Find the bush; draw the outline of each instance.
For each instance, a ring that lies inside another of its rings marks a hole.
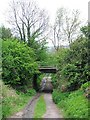
[[[58,81],[56,82],[61,83],[57,85],[61,87],[62,84],[66,85],[70,91],[75,90],[81,87],[82,84],[88,81],[89,81],[90,73],[88,62],[88,49],[87,45],[88,47],[87,43],[88,43],[86,38],[81,38],[83,37],[79,38],[71,44],[69,49],[66,49],[66,48],[62,50],[62,48],[58,53],[58,58],[57,56],[58,62],[58,68],[59,70],[57,75]]]
[[[5,84],[9,84],[13,86],[16,86],[18,88],[21,86],[29,85],[32,86],[32,82],[33,76],[38,70],[37,69],[38,66],[36,62],[35,63],[35,59],[34,55],[35,55],[33,51],[30,47],[27,46],[27,44],[20,42],[17,40],[9,39],[2,41],[2,54],[3,58],[2,63],[3,73],[2,77],[5,83]]]
[[[82,83],[81,89],[83,89],[85,91],[86,88],[90,87],[90,81],[88,82],[87,82],[83,84]]]
[[[28,89],[26,94],[32,96],[36,94],[36,91],[34,89],[30,89],[29,91]]]

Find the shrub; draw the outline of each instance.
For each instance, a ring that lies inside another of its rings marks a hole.
[[[90,81],[88,82],[87,82],[83,84],[82,84],[81,88],[85,91],[86,88],[90,87]]]
[[[2,46],[2,54],[3,58],[2,63],[3,73],[2,77],[5,83],[5,84],[9,84],[13,86],[16,86],[18,88],[21,86],[33,84],[32,83],[33,74],[37,72],[37,66],[38,68],[36,61],[35,63],[35,59],[34,55],[35,55],[33,51],[30,47],[27,46],[27,44],[17,41],[19,40],[8,39],[2,42],[2,44],[3,48]]]
[[[70,91],[75,90],[81,87],[82,84],[88,81],[89,81],[90,73],[88,62],[88,49],[87,45],[88,47],[87,43],[88,43],[86,38],[80,37],[82,38],[79,38],[70,45],[70,49],[66,49],[66,47],[64,51],[64,48],[62,52],[62,48],[58,53],[58,71],[59,69],[57,76],[59,85],[58,83],[58,86],[62,87],[61,86],[62,84],[66,85]]]
[[[28,89],[26,94],[32,96],[36,94],[36,91],[34,89],[30,89],[29,91]]]

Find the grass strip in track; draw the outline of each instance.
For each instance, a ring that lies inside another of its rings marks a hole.
[[[34,118],[43,118],[41,117],[45,114],[46,110],[46,104],[44,99],[44,95],[41,95],[39,99],[36,104],[34,112]]]

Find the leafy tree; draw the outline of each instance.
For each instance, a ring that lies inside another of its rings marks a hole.
[[[88,63],[88,56],[89,58],[88,49],[88,41],[87,37],[84,37],[82,36],[77,39],[77,40],[70,44],[70,48],[66,49],[66,48],[59,51],[58,52],[57,56],[58,62],[58,68],[59,70],[57,75],[58,81],[57,80],[58,84],[58,87],[61,87],[62,84],[63,86],[63,84],[67,86],[68,90],[73,90],[77,89],[84,83],[88,81],[89,81],[90,73],[90,71]]]
[[[3,48],[2,46],[2,57],[3,55],[2,63],[3,73],[2,77],[5,83],[8,84],[12,85],[14,87],[18,86],[17,87],[23,86],[27,85],[26,86],[32,87],[32,83],[34,74],[38,72],[37,68],[38,66],[36,62],[35,61],[35,54],[33,50],[24,43],[20,43],[18,40],[12,39],[8,39],[2,42],[2,44]]]
[[[5,39],[11,38],[12,36],[11,30],[9,28],[5,28],[3,25],[0,29],[0,38]]]
[[[45,48],[46,42],[46,37],[47,33],[48,25],[49,20],[48,15],[45,10],[41,10],[38,6],[35,1],[31,0],[30,1],[22,0],[24,1],[20,0],[18,2],[14,0],[14,1],[9,4],[11,4],[10,7],[11,12],[8,14],[10,15],[9,19],[9,23],[10,23],[12,27],[13,35],[15,35],[19,40],[20,38],[20,41],[27,43],[27,45],[31,48],[32,48],[35,53],[36,61],[40,64],[38,65],[42,64],[45,64],[45,61],[44,63],[46,56],[46,46]],[[14,28],[14,32],[13,30]]]
[[[89,26],[85,26],[81,28],[82,33],[86,36],[84,37],[88,37],[86,38],[90,37],[90,26],[88,25]]]

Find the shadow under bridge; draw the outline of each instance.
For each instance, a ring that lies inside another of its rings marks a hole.
[[[42,67],[43,66],[39,67],[39,71],[42,73],[55,73],[53,74],[57,73],[58,69],[57,71],[57,67],[47,67],[49,66],[45,67],[46,66]],[[37,80],[38,74],[36,74],[34,75],[33,84],[33,88],[37,91],[39,91],[38,84],[37,85]]]

